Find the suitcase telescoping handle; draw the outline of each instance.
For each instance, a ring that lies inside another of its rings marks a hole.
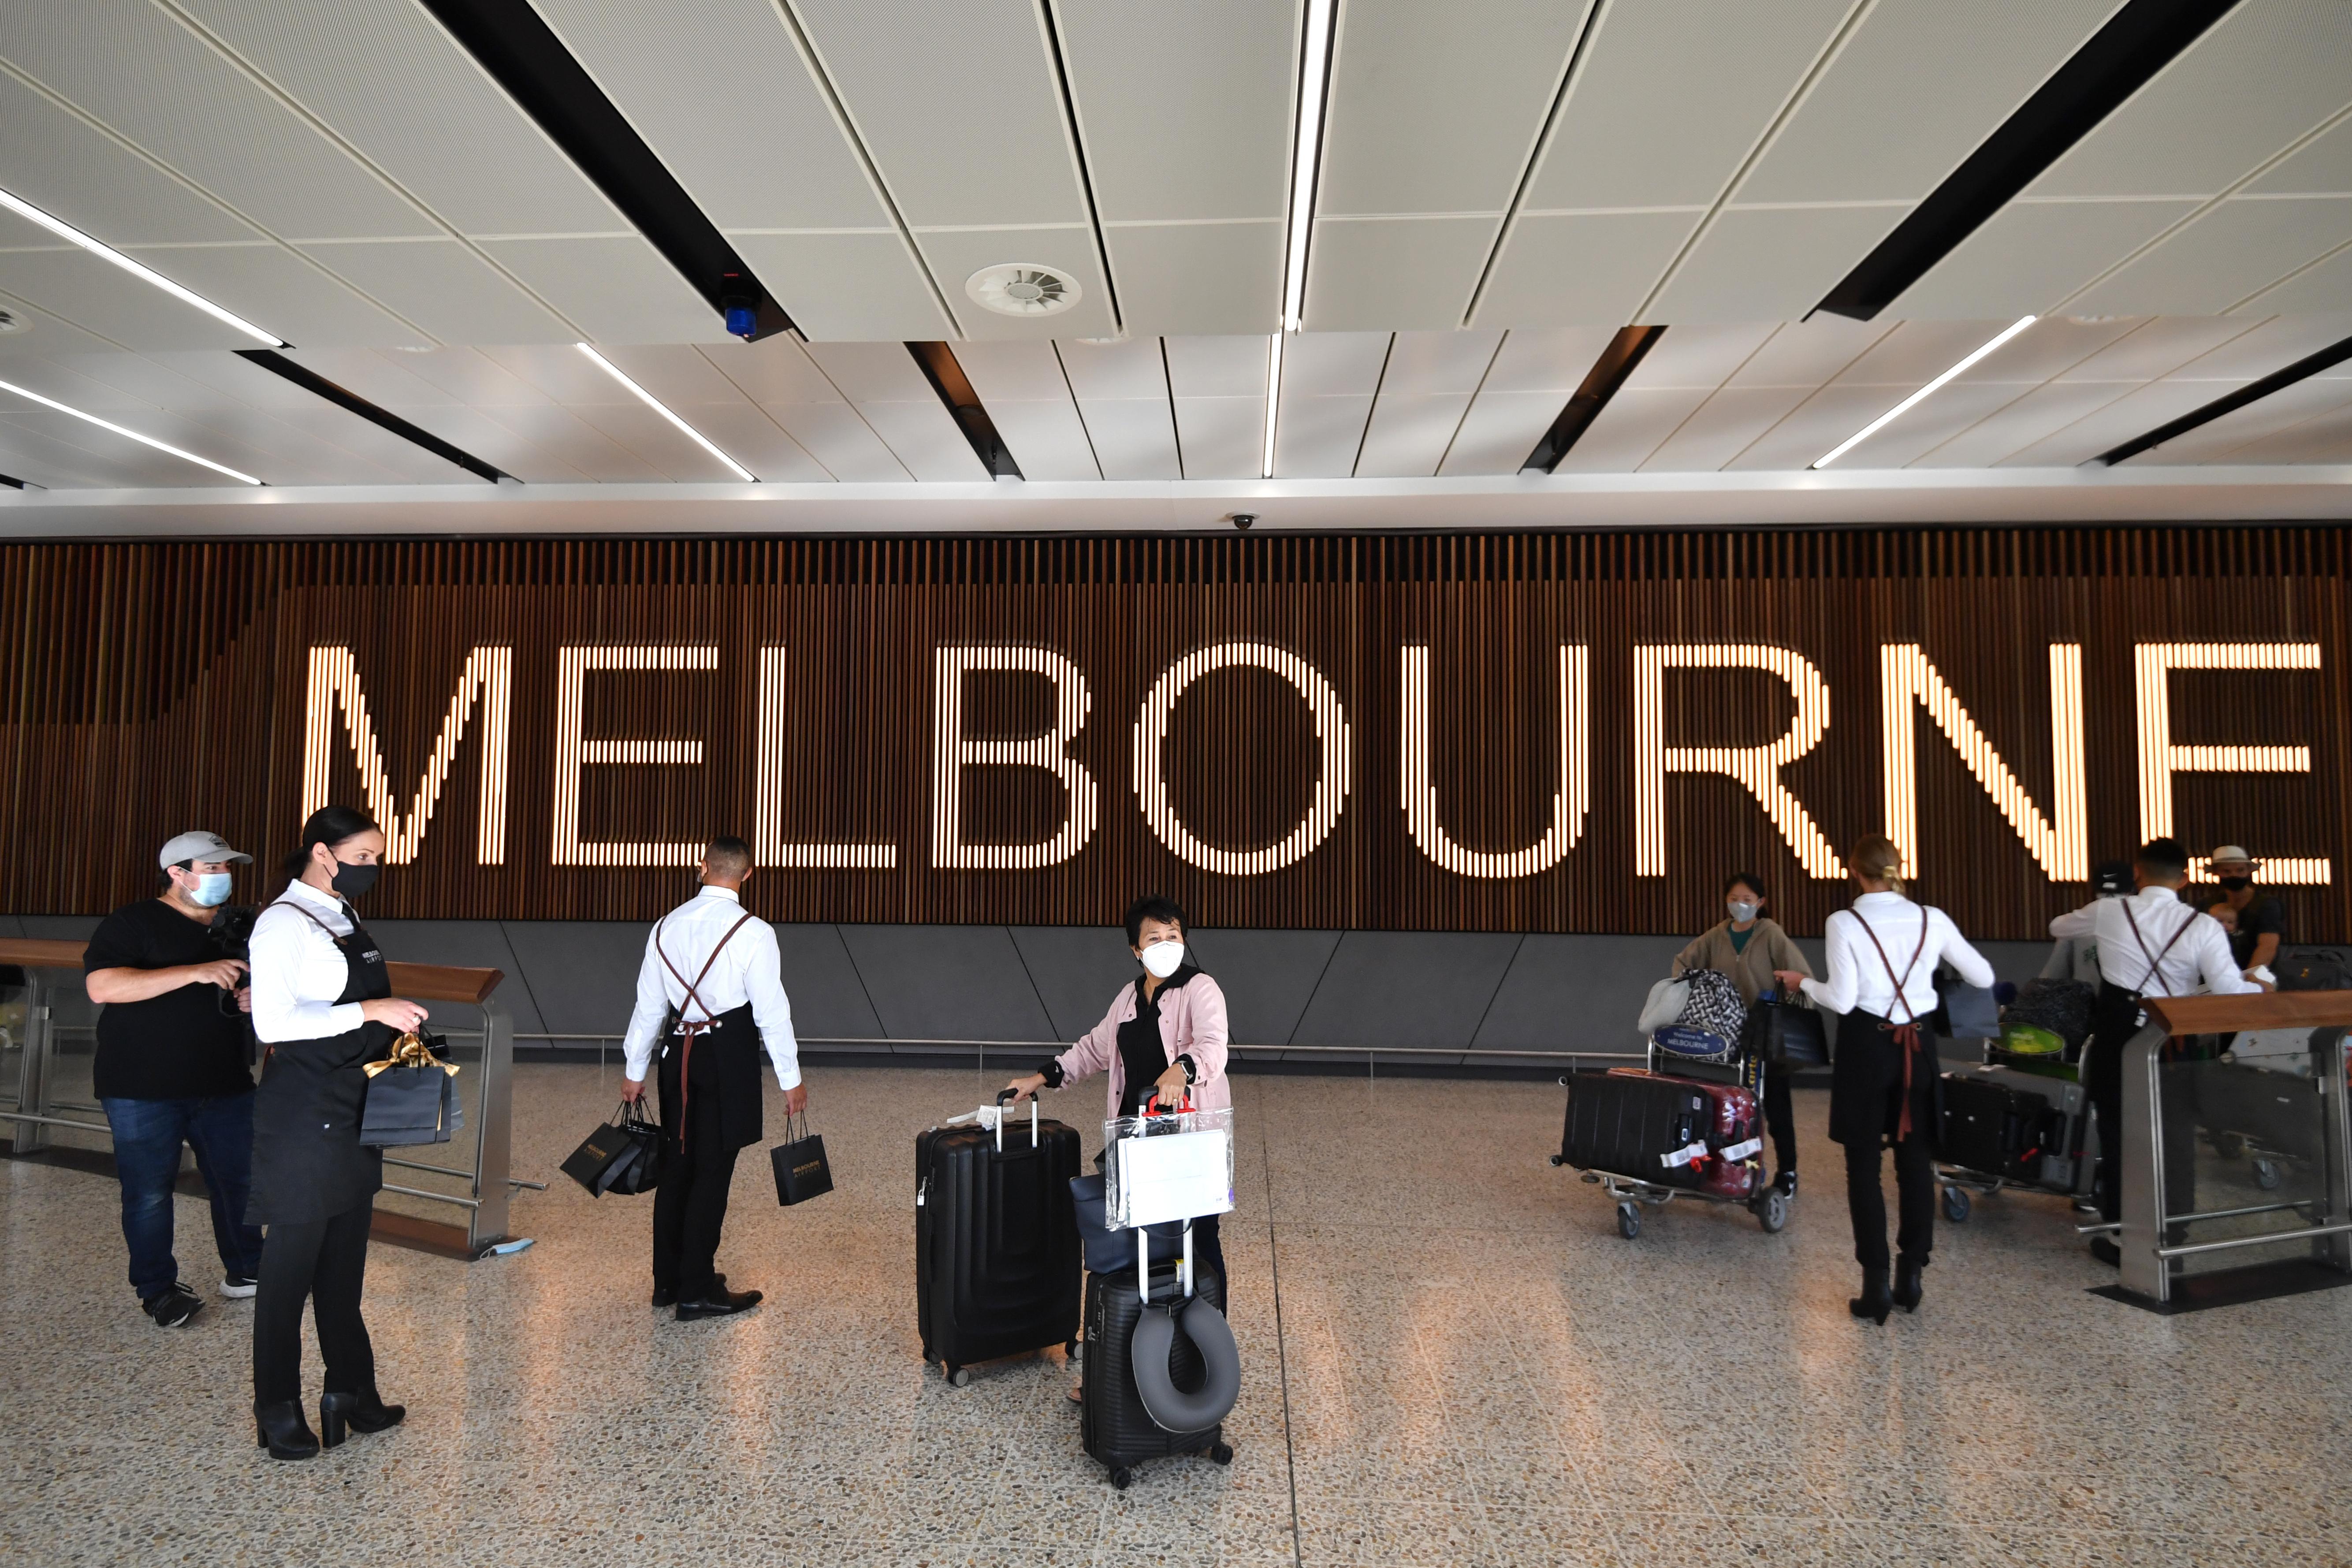
[[[1039,1145],[1039,1127],[1037,1101],[1034,1095],[1030,1099],[1032,1143],[1033,1150]],[[996,1104],[1000,1110],[1013,1098],[1016,1091],[1011,1089],[998,1091]],[[1003,1126],[1001,1113],[995,1127],[996,1152],[1003,1152]]]

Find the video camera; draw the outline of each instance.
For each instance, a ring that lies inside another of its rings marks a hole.
[[[222,957],[249,963],[249,942],[260,911],[257,906],[224,905],[215,910],[207,928],[207,939]],[[224,1014],[240,1014],[234,990],[224,988],[217,998],[217,1005]]]

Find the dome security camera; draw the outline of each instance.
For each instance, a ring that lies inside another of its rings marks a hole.
[[[1237,512],[1231,515],[1231,521],[1237,531],[1247,531],[1257,520],[1256,514],[1248,512]]]

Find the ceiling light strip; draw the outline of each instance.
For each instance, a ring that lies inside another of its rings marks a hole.
[[[2029,314],[2017,321],[1810,465],[1811,469],[1823,469],[1856,445],[1886,426],[2021,332],[2039,318]]]
[[[1262,459],[1263,478],[1274,478],[1284,333],[1302,331],[1307,258],[1327,103],[1335,12],[1334,0],[1307,0],[1293,162],[1290,172],[1280,322],[1270,344]]]
[[[101,258],[271,348],[286,347],[283,340],[5,190],[0,188],[0,205]]]
[[[261,479],[58,401],[12,383],[0,380],[0,390],[9,393],[247,484],[258,487],[264,483]]]
[[[667,407],[592,346],[583,342],[574,345],[614,380],[733,472],[739,479],[746,482],[758,482],[756,476],[738,463],[677,414]]]
[[[2218,419],[2352,358],[2352,336],[2347,338],[2206,404],[2176,419],[2098,455],[2091,461],[2112,467],[2202,426]]]
[[[1262,477],[1269,479],[1275,477],[1276,426],[1282,369],[1284,332],[1270,334],[1266,395],[1263,434]]]

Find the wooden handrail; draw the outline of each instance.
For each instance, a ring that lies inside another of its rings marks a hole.
[[[504,980],[499,969],[420,964],[394,962],[387,964],[394,994],[413,999],[452,1001],[478,1005],[486,1001]],[[0,938],[0,965],[81,970],[87,943],[79,942]]]
[[[2205,994],[2145,1000],[2142,1006],[2174,1037],[2284,1028],[2352,1027],[2352,991],[2299,991],[2231,995]]]

